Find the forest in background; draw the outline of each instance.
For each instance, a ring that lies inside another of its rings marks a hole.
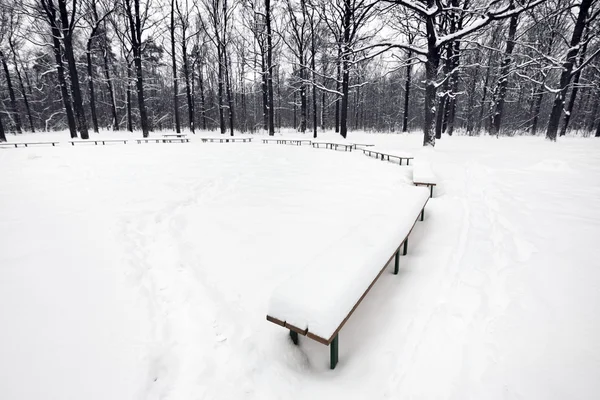
[[[265,131],[272,135],[283,126],[316,137],[321,130],[332,129],[345,138],[349,130],[400,132],[422,129],[425,145],[435,145],[435,140],[460,130],[469,135],[545,134],[551,141],[571,130],[600,137],[600,4],[591,0],[127,0],[0,0],[0,49],[1,71],[0,140],[6,140],[5,133],[67,129],[72,137],[87,138],[100,129],[141,130],[145,137],[153,130],[215,130],[224,134]]]

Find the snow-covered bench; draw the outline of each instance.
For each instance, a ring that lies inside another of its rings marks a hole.
[[[330,347],[330,369],[335,368],[338,360],[338,336],[341,329],[376,282],[392,259],[395,259],[394,275],[398,273],[400,253],[406,254],[408,245],[408,237],[419,217],[423,220],[425,206],[428,200],[428,192],[424,189],[406,185],[406,192],[396,203],[393,208],[378,207],[366,218],[351,228],[326,251],[322,253],[303,269],[294,274],[276,288],[271,297],[267,316],[267,320],[288,329],[293,343],[298,344],[300,334]]]
[[[430,197],[433,197],[434,188],[437,184],[437,179],[431,168],[431,164],[428,158],[423,158],[419,157],[414,161],[413,172],[413,181],[414,185],[419,186],[427,186],[430,190]]]
[[[332,141],[312,141],[312,146],[315,148],[319,148],[322,146],[326,148],[327,149],[338,150],[338,148],[341,148],[345,150],[343,151],[352,151],[353,148],[355,148],[353,143],[338,142]]]
[[[74,146],[76,143],[81,144],[89,144],[93,143],[97,146],[100,142],[103,146],[107,143],[115,143],[122,142],[126,144],[128,140],[122,139],[89,139],[85,140],[73,140],[67,141],[70,143]]]
[[[251,142],[252,138],[250,137],[238,137],[226,136],[223,136],[219,137],[200,137],[199,139],[203,142],[212,142],[227,143],[232,142],[230,143],[239,142]]]
[[[288,144],[302,146],[300,145],[306,144],[310,145],[313,141],[309,139],[284,138],[263,138],[261,142],[266,144],[270,143],[283,144]]]
[[[0,147],[13,147],[17,148],[20,146],[26,147],[30,146],[41,145],[50,145],[54,146],[60,142],[52,141],[48,141],[46,142],[0,142]]]
[[[409,165],[411,160],[414,158],[411,154],[395,150],[389,150],[374,148],[369,148],[367,149],[362,149],[364,154],[378,159],[390,161],[390,158],[399,160],[399,164],[402,165],[404,159],[406,161],[406,165]]]

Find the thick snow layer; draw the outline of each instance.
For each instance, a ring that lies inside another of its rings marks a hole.
[[[382,193],[373,200],[371,212],[356,217],[356,223],[352,224],[332,245],[291,276],[275,290],[269,304],[268,315],[327,340],[331,337],[364,293],[411,230],[417,218],[427,201],[429,195],[427,190],[406,185],[397,185]]]
[[[596,252],[600,228],[600,142],[594,139],[562,138],[556,144],[532,137],[496,138],[445,137],[436,143],[435,168],[441,189],[427,204],[424,223],[417,223],[411,235],[408,255],[401,258],[400,274],[384,273],[340,333],[340,363],[330,372],[327,347],[303,337],[298,347],[292,345],[286,330],[265,320],[269,299],[275,288],[333,245],[399,185],[412,183],[412,167],[384,163],[355,152],[318,151],[310,147],[255,143],[216,144],[196,142],[191,134],[191,143],[40,147],[0,149],[0,399],[236,399],[240,398],[461,399],[594,399],[600,391],[600,263]],[[363,135],[351,132],[348,139],[418,153],[422,135]],[[64,133],[36,135],[30,139],[69,139]],[[132,137],[123,133],[101,133],[102,137]]]
[[[417,155],[414,160],[413,165],[413,181],[417,183],[437,184],[437,179],[435,174],[433,171],[433,165],[435,161],[435,153],[433,149],[428,147],[421,150]]]

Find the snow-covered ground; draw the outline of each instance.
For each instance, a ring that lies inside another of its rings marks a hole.
[[[328,348],[302,337],[300,347],[293,346],[285,330],[264,320],[272,289],[312,260],[377,204],[394,201],[394,186],[410,184],[412,168],[368,158],[360,153],[261,143],[201,143],[192,139],[191,144],[116,144],[0,149],[0,399],[236,399],[240,398],[467,399],[597,399],[600,392],[600,262],[597,245],[600,229],[600,140],[568,137],[552,144],[540,138],[444,138],[438,142],[433,167],[440,183],[426,210],[426,221],[417,223],[398,276],[384,274],[340,333],[340,362],[334,371],[328,369]],[[351,135],[349,139],[419,154],[421,135]],[[36,136],[67,140],[66,133]]]

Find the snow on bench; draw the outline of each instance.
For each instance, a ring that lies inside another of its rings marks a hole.
[[[54,146],[60,142],[52,141],[48,141],[46,142],[0,142],[0,147],[13,147],[17,148],[20,146],[26,147],[30,146],[39,145],[50,145]]]
[[[89,144],[93,143],[97,146],[101,142],[103,146],[107,143],[115,143],[122,142],[126,144],[128,140],[124,139],[87,139],[83,140],[71,140],[67,142],[71,143],[73,146],[77,143],[82,144]]]
[[[262,143],[269,144],[267,143],[288,144],[297,145],[302,146],[300,145],[306,144],[310,145],[312,142],[312,140],[303,138],[291,138],[287,137],[289,138],[264,138],[262,139]]]
[[[406,186],[406,192],[395,204],[393,209],[378,208],[351,229],[326,251],[317,257],[303,269],[294,274],[276,288],[270,299],[267,320],[290,330],[290,335],[294,344],[298,344],[298,333],[330,347],[330,369],[335,368],[338,358],[338,333],[381,275],[390,261],[395,257],[395,267],[394,274],[398,273],[401,246],[406,255],[408,244],[408,237],[419,217],[423,220],[425,206],[428,200],[428,193],[425,189]]]
[[[153,142],[158,143],[171,143],[176,142],[187,143],[191,142],[189,138],[185,137],[186,135],[181,136],[175,135],[162,135],[164,136],[168,136],[170,137],[156,138],[139,138],[135,139],[138,144],[141,144],[142,142],[147,143]]]
[[[409,165],[411,160],[414,158],[412,154],[404,152],[397,150],[391,150],[375,147],[371,148],[362,149],[364,154],[378,159],[390,161],[390,158],[399,160],[399,164],[402,165],[404,159],[406,161],[406,165]]]
[[[199,137],[199,139],[203,142],[212,142],[227,143],[232,142],[230,143],[239,142],[251,142],[252,138],[250,137],[238,137],[228,136],[222,135],[224,136],[210,137]]]
[[[352,151],[352,149],[356,147],[353,143],[340,141],[314,141],[313,139],[312,144],[313,148],[321,148],[323,145],[326,149],[337,150],[340,148],[344,149],[344,151]]]
[[[420,155],[415,159],[413,169],[413,181],[414,185],[419,186],[425,186],[429,187],[430,191],[430,197],[433,197],[433,192],[434,188],[437,184],[437,179],[431,167],[431,154],[428,152]]]

